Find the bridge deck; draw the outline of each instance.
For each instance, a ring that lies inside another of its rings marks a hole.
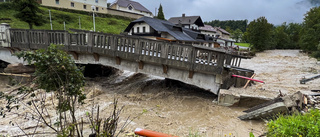
[[[163,73],[168,73],[168,68],[176,68],[176,73],[180,73],[178,70],[184,71],[181,75],[189,74],[187,77],[192,80],[194,74],[201,74],[201,77],[207,75],[213,76],[212,78],[220,77],[220,80],[214,80],[216,83],[221,84],[227,79],[229,70],[225,68],[239,68],[243,56],[229,54],[221,50],[200,46],[195,46],[169,42],[146,39],[140,37],[123,35],[117,35],[97,32],[83,31],[74,31],[74,32],[51,30],[36,30],[14,29],[10,29],[10,41],[11,45],[9,48],[13,49],[32,50],[46,48],[51,44],[65,45],[64,49],[74,56],[74,60],[77,60],[81,54],[81,59],[89,58],[83,54],[89,54],[95,58],[93,62],[97,63],[101,58],[108,59],[115,59],[116,65],[120,65],[122,61],[130,62],[134,62],[139,65],[139,69],[143,68],[144,64],[148,64],[160,66],[163,68]],[[205,82],[206,79],[201,79],[202,78],[188,82],[193,84],[198,83]],[[177,76],[176,79],[180,80],[184,79],[181,76]],[[157,69],[153,67],[148,69]],[[152,71],[148,71],[147,73],[152,73]],[[220,88],[219,85],[215,90]],[[131,67],[129,64],[127,68]],[[206,78],[210,80],[209,76]],[[213,92],[217,93],[218,91]]]
[[[35,49],[46,48],[51,43],[65,45],[65,50],[67,51],[91,53],[95,53],[101,55],[116,57],[129,60],[147,62],[172,66],[198,72],[213,74],[221,74],[225,65],[239,67],[240,65],[242,56],[228,54],[223,51],[211,48],[173,43],[159,41],[140,38],[140,37],[120,35],[116,35],[104,33],[84,31],[71,33],[66,31],[36,30],[10,29],[11,41],[11,47],[15,48],[30,49]]]

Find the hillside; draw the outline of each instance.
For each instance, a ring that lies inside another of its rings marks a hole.
[[[81,29],[86,30],[93,30],[93,22],[92,13],[84,12],[77,12],[75,13],[71,11],[72,12],[61,11],[56,9],[45,7],[40,7],[41,10],[43,10],[42,15],[47,21],[44,25],[40,26],[34,26],[34,29],[44,29],[48,30],[52,28],[50,27],[49,14],[49,10],[51,10],[52,20],[53,26],[53,30],[63,30],[64,28],[63,22],[65,21],[66,23],[66,29],[72,28],[75,29],[79,29],[79,18],[80,16],[81,28]],[[101,17],[103,15],[96,15],[95,22],[96,20],[96,31],[106,32],[107,33],[118,34],[122,32],[130,22],[131,20],[123,17],[109,16],[105,18]],[[0,6],[0,23],[9,23],[12,29],[13,28],[28,29],[28,24],[19,20],[13,16],[17,13],[17,11],[11,8],[10,4],[6,3],[1,3]]]

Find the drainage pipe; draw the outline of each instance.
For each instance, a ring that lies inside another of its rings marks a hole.
[[[139,128],[136,128],[134,132],[136,134],[141,136],[150,137],[176,137],[178,136],[174,136],[166,134],[153,131]]]

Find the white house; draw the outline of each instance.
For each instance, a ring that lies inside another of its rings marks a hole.
[[[196,31],[191,30],[184,27],[178,26],[168,21],[156,19],[157,18],[143,17],[131,22],[127,27],[124,32],[130,35],[142,36],[142,37],[155,40],[161,40],[173,42],[178,43],[194,45],[210,47],[214,47],[214,43],[215,43],[212,37],[206,35]]]
[[[185,14],[182,14],[182,17],[173,17],[168,20],[170,22],[178,26],[179,26],[189,29],[198,31],[199,29],[199,27],[204,27],[203,21],[202,20],[200,16],[185,16]]]
[[[201,33],[212,37],[216,37],[217,33],[216,29],[213,29],[215,28],[210,25],[204,25],[204,27],[199,27],[199,29]]]
[[[109,8],[112,9],[123,11],[139,14],[141,14],[148,17],[153,17],[152,11],[151,13],[149,10],[139,3],[134,1],[128,0],[117,0],[111,4]]]

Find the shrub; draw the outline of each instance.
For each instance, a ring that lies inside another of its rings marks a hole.
[[[301,114],[294,114],[290,116],[286,116],[280,115],[279,116],[276,120],[271,120],[268,124],[267,129],[268,127],[268,136],[272,136],[281,137],[290,136],[297,137],[295,136],[302,137],[320,137],[320,111],[316,109],[315,109],[303,115]]]

